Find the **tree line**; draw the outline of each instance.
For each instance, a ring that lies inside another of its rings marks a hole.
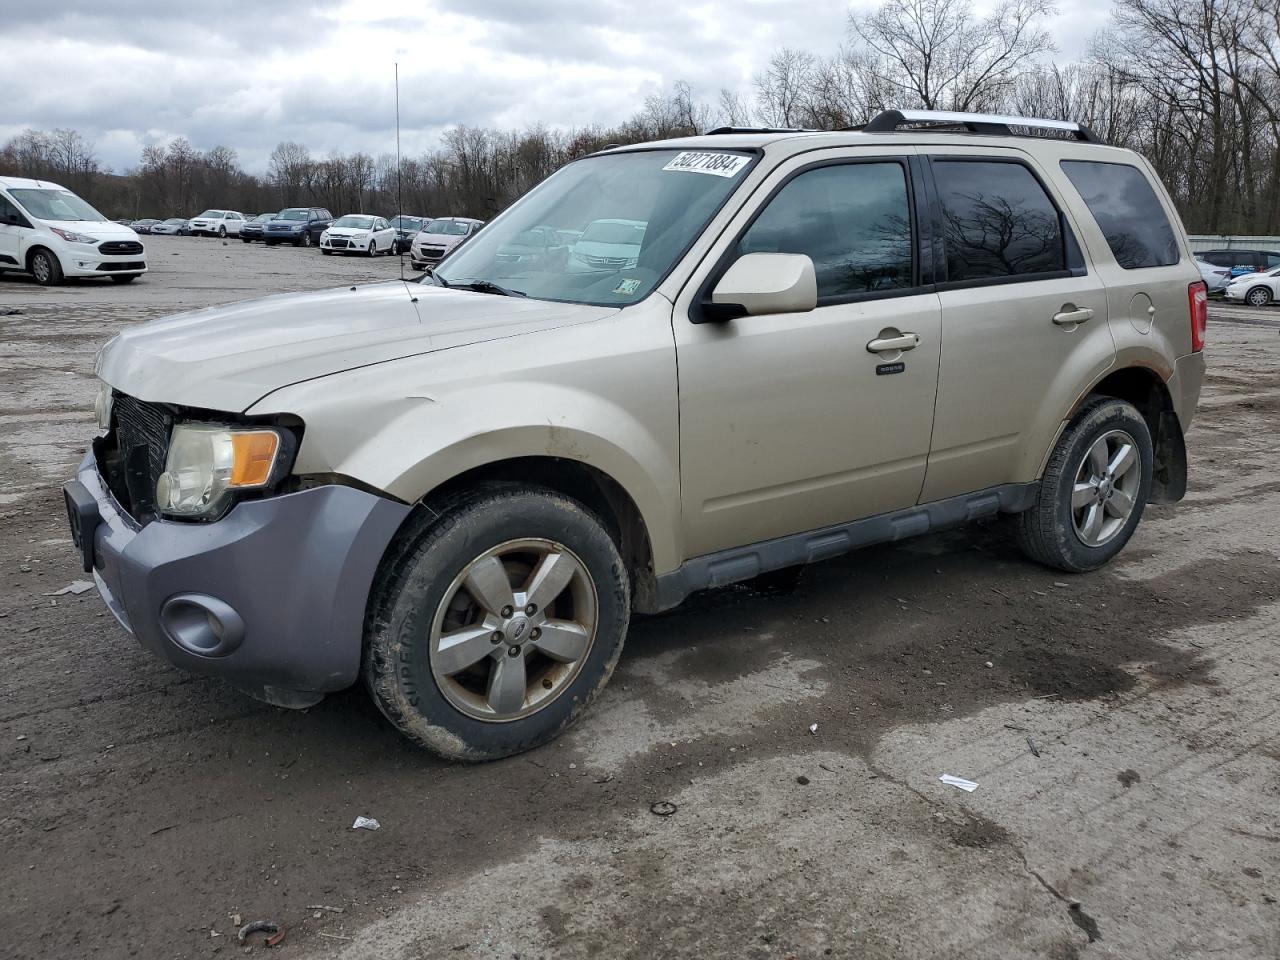
[[[699,99],[684,81],[648,98],[630,118],[616,125],[562,130],[538,126],[510,132],[462,125],[446,130],[437,149],[403,160],[398,171],[393,154],[341,153],[318,157],[301,143],[280,143],[262,175],[244,171],[233,148],[221,145],[200,151],[184,138],[146,147],[137,166],[119,175],[103,169],[91,143],[74,130],[27,130],[0,148],[0,174],[43,177],[65,184],[112,217],[192,215],[208,207],[226,207],[250,213],[303,204],[323,205],[336,213],[353,211],[491,217],[562,165],[606,146],[698,133],[715,126],[764,126],[836,129],[858,126],[886,108],[917,108],[1001,113],[1081,121],[1111,143],[1136,150],[1152,160],[1192,232],[1280,234],[1280,0],[1115,0],[1109,23],[1095,35],[1080,61],[1061,64],[1047,26],[1055,11],[1049,0],[1001,0],[983,17],[976,16],[970,0],[886,0],[869,14],[849,14],[845,41],[833,55],[819,55],[800,48],[780,48],[760,68],[749,91],[721,90],[714,100]]]

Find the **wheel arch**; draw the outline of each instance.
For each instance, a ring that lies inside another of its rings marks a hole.
[[[1153,479],[1149,502],[1156,503],[1178,502],[1185,495],[1188,469],[1187,455],[1183,430],[1165,380],[1150,366],[1134,365],[1111,371],[1088,390],[1075,407],[1094,395],[1111,397],[1129,402],[1140,412],[1151,434],[1155,459]]]
[[[423,511],[429,516],[440,514],[469,492],[506,484],[535,485],[557,492],[580,502],[601,520],[617,545],[631,579],[633,607],[640,612],[655,612],[658,608],[652,539],[641,510],[623,485],[599,468],[577,460],[547,455],[529,455],[488,462],[462,471],[439,483],[421,498],[415,506],[415,513],[405,520],[406,527],[421,523]]]

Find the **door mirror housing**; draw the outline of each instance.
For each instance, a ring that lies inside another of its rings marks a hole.
[[[729,320],[736,317],[808,312],[817,307],[817,288],[815,268],[810,257],[802,254],[768,253],[750,253],[739,257],[722,276],[703,306],[703,321]]]

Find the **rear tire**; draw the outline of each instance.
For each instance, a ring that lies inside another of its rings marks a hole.
[[[629,579],[615,544],[599,520],[581,504],[549,489],[503,484],[439,505],[439,513],[424,515],[399,536],[384,559],[371,596],[365,631],[364,678],[379,709],[407,738],[449,760],[482,761],[508,756],[545,744],[571,725],[606,684],[621,653],[630,614]]]
[[[1141,519],[1151,489],[1154,463],[1153,448],[1148,426],[1132,403],[1108,397],[1093,397],[1082,406],[1060,436],[1039,485],[1034,506],[1016,517],[1018,544],[1028,557],[1051,568],[1077,573],[1095,570],[1110,561],[1128,542]]]
[[[63,272],[57,256],[45,248],[37,248],[32,254],[29,261],[30,269],[38,284],[46,286],[54,286],[60,284],[63,280]]]

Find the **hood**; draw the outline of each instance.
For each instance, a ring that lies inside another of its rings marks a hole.
[[[287,294],[201,310],[133,326],[113,338],[99,354],[95,372],[112,387],[143,400],[225,411],[243,411],[272,391],[291,384],[381,362],[600,319],[615,313],[617,308],[557,303],[392,281],[302,294]]]
[[[95,237],[98,241],[109,240],[136,240],[139,235],[130,227],[108,221],[94,221],[74,220],[70,221],[48,220],[39,220],[44,225]]]
[[[336,237],[341,237],[362,236],[374,231],[370,228],[350,227],[331,227],[326,228],[326,232],[331,236]]]

